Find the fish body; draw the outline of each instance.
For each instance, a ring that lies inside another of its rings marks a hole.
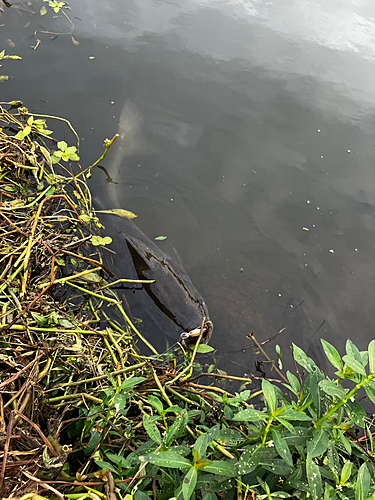
[[[101,222],[105,225],[105,234],[111,236],[113,240],[110,248],[116,252],[115,263],[123,278],[145,280],[155,280],[154,283],[142,285],[152,306],[153,314],[155,321],[165,334],[175,341],[182,339],[187,343],[194,342],[198,336],[197,331],[204,323],[202,342],[208,342],[213,328],[206,304],[181,265],[177,263],[166,254],[154,243],[130,220],[111,214],[98,214]],[[190,335],[181,336],[185,333]]]

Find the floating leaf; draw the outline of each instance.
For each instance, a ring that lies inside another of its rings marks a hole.
[[[93,235],[90,240],[92,244],[92,245],[96,246],[109,244],[112,242],[112,238],[108,237],[105,237],[103,238],[97,235]]]
[[[114,214],[123,218],[128,219],[132,219],[137,217],[135,214],[129,211],[121,209],[111,209],[109,210],[105,210],[97,211],[97,213],[101,213]]]
[[[78,46],[80,44],[79,41],[77,41],[71,34],[71,39],[73,44],[76,46]]]
[[[155,237],[155,240],[161,241],[167,239],[167,236],[157,236],[159,237]]]
[[[89,56],[89,58],[90,60],[95,59],[95,56]]]

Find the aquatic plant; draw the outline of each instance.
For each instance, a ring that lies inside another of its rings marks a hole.
[[[280,348],[276,348],[276,361],[270,360],[253,335],[249,336],[280,377],[272,381],[255,377],[232,377],[216,369],[214,363],[205,371],[198,353],[210,354],[210,346],[200,345],[202,330],[196,344],[188,348],[181,344],[160,356],[126,314],[121,298],[114,291],[115,284],[134,281],[115,277],[102,261],[103,245],[110,244],[109,238],[100,233],[86,177],[97,162],[83,170],[76,162],[78,146],[70,149],[65,141],[57,142],[58,150],[49,149],[43,141],[49,138],[46,120],[52,117],[32,116],[20,103],[12,102],[9,107],[19,106],[13,113],[0,107],[1,172],[2,176],[0,216],[0,346],[0,447],[3,461],[0,470],[0,497],[5,498],[12,492],[20,498],[42,498],[145,500],[275,499],[279,498],[375,500],[374,431],[372,409],[375,402],[375,340],[370,342],[366,351],[361,351],[348,339],[343,357],[328,341],[321,340],[323,351],[336,372],[329,377],[298,346],[293,345],[294,360],[303,370],[282,372]],[[252,390],[247,389],[231,394],[224,388],[227,379],[247,384],[261,382]],[[137,341],[147,346],[152,354],[146,357],[137,347]],[[366,412],[360,403],[364,397],[370,408]],[[114,139],[105,142],[105,155]]]
[[[15,55],[7,55],[5,54],[5,50],[2,50],[0,53],[0,60],[11,59],[17,60],[18,59],[22,59],[22,57]],[[7,75],[0,75],[0,83],[9,79],[9,76]],[[2,67],[2,64],[0,64],[0,67]]]

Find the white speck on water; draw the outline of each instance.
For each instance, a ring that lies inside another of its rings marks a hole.
[[[315,224],[311,224],[313,225],[311,226],[315,228]]]
[[[317,129],[317,132],[320,133],[322,131],[319,129]]]
[[[322,159],[325,157],[322,155],[319,157]]]
[[[351,150],[349,149],[346,151],[349,153],[351,153]]]
[[[333,253],[331,254],[335,253],[335,250],[334,249],[329,249],[329,253]]]
[[[306,200],[306,203],[309,204],[310,204],[310,200]]]
[[[175,200],[171,198],[170,201],[173,202]]]
[[[277,295],[280,297],[283,295],[280,293]]]
[[[110,104],[113,105],[114,103],[114,101],[111,101]]]
[[[319,208],[321,207],[316,207],[317,210],[321,209]]]
[[[358,252],[358,249],[356,248],[353,250],[356,252]]]
[[[309,265],[306,263],[303,265],[306,267]]]

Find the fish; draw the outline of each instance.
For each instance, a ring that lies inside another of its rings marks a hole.
[[[206,303],[193,284],[183,267],[164,252],[141,231],[133,221],[114,214],[96,212],[100,221],[105,227],[105,235],[112,237],[112,244],[108,247],[116,252],[114,262],[122,277],[129,279],[148,280],[154,280],[154,283],[141,285],[143,290],[147,295],[148,300],[143,306],[149,308],[152,303],[152,311],[146,311],[154,317],[154,321],[162,332],[176,342],[182,341],[185,345],[195,343],[203,328],[201,343],[207,343],[212,335],[213,327]],[[134,301],[134,294],[128,293],[129,302]]]
[[[124,103],[120,114],[118,126],[118,137],[113,147],[115,150],[115,155],[111,162],[111,165],[109,169],[112,177],[114,178],[118,176],[123,161],[128,157],[138,155],[144,155],[153,154],[155,151],[155,146],[149,141],[146,138],[143,131],[143,119],[141,114],[134,103],[128,97]]]

